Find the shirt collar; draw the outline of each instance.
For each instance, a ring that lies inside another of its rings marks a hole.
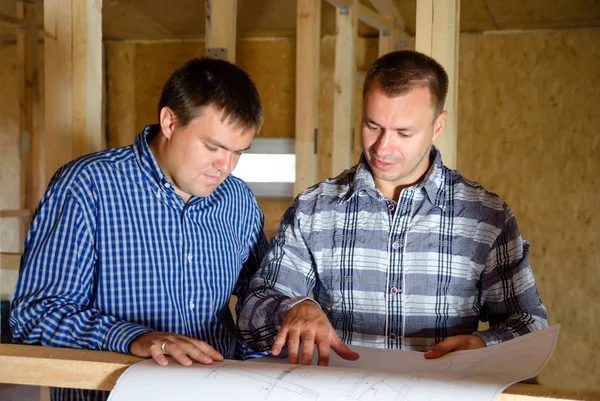
[[[148,144],[159,132],[159,125],[147,125],[144,129],[136,138],[133,147],[134,153],[147,177],[153,182],[161,186],[165,186],[169,182],[159,165],[151,151]]]
[[[443,165],[441,154],[437,147],[432,145],[429,157],[433,161],[424,179],[419,183],[412,187],[416,190],[424,190],[431,203],[444,210],[446,203],[445,177],[448,169]],[[355,173],[353,181],[350,184],[347,192],[343,197],[343,201],[348,201],[359,192],[363,191],[368,195],[377,199],[385,199],[380,191],[376,188],[370,168],[363,153],[360,158],[359,162],[355,167]]]

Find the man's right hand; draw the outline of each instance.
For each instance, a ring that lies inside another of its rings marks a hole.
[[[152,357],[159,365],[164,366],[168,364],[168,360],[164,355],[169,354],[182,365],[189,366],[192,364],[192,359],[203,364],[210,364],[214,361],[222,361],[224,357],[207,343],[199,340],[181,335],[164,332],[154,331],[150,331],[138,337],[130,343],[129,350],[132,355],[142,357]]]
[[[302,348],[301,365],[311,365],[315,344],[318,352],[318,365],[327,367],[331,348],[341,357],[347,360],[355,360],[359,359],[359,354],[349,349],[339,338],[324,312],[313,301],[303,301],[292,308],[288,311],[270,352],[275,356],[279,355],[286,342],[288,346],[288,362],[294,364],[299,364],[299,349]]]

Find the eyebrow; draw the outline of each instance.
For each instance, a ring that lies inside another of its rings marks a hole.
[[[413,131],[417,131],[416,127],[408,126],[407,127],[393,128],[392,131],[407,131],[411,132]],[[367,118],[367,124],[370,124],[375,125],[381,128],[383,128],[381,125],[369,118]]]
[[[244,152],[250,149],[251,147],[251,145],[243,149],[237,150],[230,149],[225,146],[216,140],[211,139],[206,142],[208,142],[213,145],[228,151],[237,152]]]

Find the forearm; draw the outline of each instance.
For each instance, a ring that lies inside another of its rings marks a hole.
[[[18,343],[33,344],[56,347],[101,350],[127,353],[131,341],[140,335],[151,330],[146,327],[122,321],[112,316],[103,315],[96,309],[79,310],[79,306],[54,298],[40,301],[16,299],[13,305],[13,312],[11,318],[11,325],[13,333],[13,341]]]
[[[263,287],[260,287],[251,292],[243,307],[238,319],[238,325],[242,338],[247,345],[255,351],[264,351],[269,350],[281,326],[282,321],[289,310],[294,306],[310,298],[302,296],[298,296],[290,297],[274,290]]]

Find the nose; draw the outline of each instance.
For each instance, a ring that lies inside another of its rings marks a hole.
[[[233,164],[233,152],[225,151],[217,157],[217,158],[213,164],[214,167],[220,171],[225,173],[229,173]]]
[[[380,156],[386,155],[386,151],[388,147],[390,138],[390,133],[386,130],[379,134],[379,135],[372,148],[375,153]]]

